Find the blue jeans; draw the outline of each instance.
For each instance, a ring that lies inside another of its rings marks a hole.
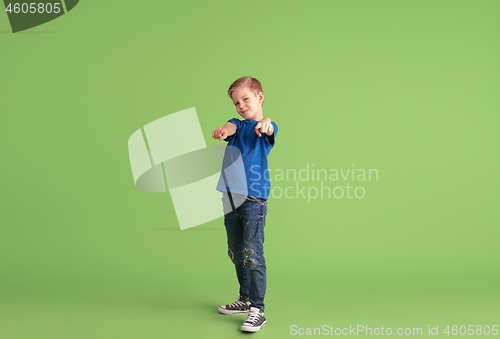
[[[228,254],[235,266],[240,289],[239,293],[244,299],[249,299],[251,306],[256,307],[264,311],[264,300],[266,289],[266,265],[263,251],[265,219],[267,212],[267,201],[259,198],[237,194],[223,193],[224,223],[226,228],[228,243]]]

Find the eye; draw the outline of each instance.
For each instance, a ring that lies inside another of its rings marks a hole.
[[[248,100],[250,98],[246,97],[248,98],[244,98],[244,100]]]

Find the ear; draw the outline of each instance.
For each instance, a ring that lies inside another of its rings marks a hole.
[[[264,100],[264,94],[263,92],[259,92],[257,96],[260,104],[262,104]]]

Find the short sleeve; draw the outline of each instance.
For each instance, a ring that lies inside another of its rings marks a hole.
[[[231,135],[224,139],[224,141],[229,142],[234,136],[238,131],[239,130],[241,125],[241,121],[236,118],[233,118],[228,121],[236,126],[236,130],[235,134]]]
[[[277,125],[273,122],[271,120],[271,124],[273,125],[274,130],[273,135],[269,136],[266,135],[268,134],[264,134],[265,140],[272,146],[274,146],[275,142],[275,138],[277,134],[278,130],[278,129]]]

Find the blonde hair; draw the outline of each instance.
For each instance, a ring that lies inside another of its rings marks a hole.
[[[237,88],[242,87],[246,87],[252,92],[256,95],[258,95],[258,93],[263,92],[261,83],[256,79],[252,77],[248,76],[243,77],[239,78],[238,79],[234,81],[230,87],[229,86],[228,93],[229,96],[232,100],[232,94]]]

